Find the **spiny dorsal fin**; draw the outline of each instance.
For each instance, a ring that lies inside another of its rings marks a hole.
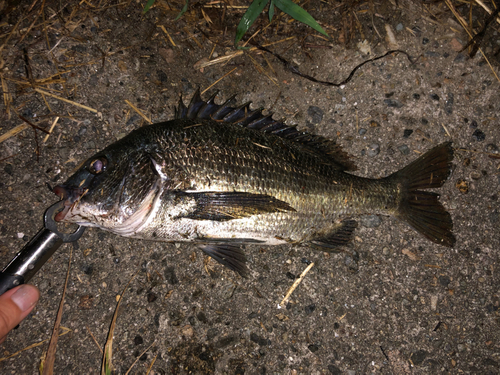
[[[341,147],[334,142],[324,137],[297,130],[296,127],[286,125],[281,121],[273,120],[272,114],[264,115],[261,108],[250,110],[250,101],[238,107],[233,107],[235,96],[233,96],[221,105],[216,104],[214,100],[217,94],[212,95],[206,102],[202,100],[199,89],[197,89],[190,102],[187,108],[180,97],[179,104],[175,109],[175,118],[200,119],[211,119],[240,125],[249,128],[276,135],[282,138],[288,139],[305,146],[315,152],[327,157],[338,169],[351,171],[356,170],[356,166],[349,159],[348,154],[343,151]]]

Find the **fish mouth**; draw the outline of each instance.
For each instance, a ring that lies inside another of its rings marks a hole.
[[[64,206],[63,210],[56,214],[54,220],[57,222],[63,221],[65,217],[71,208],[76,205],[84,193],[84,189],[63,185],[58,185],[53,188],[53,192],[61,198],[64,202]]]

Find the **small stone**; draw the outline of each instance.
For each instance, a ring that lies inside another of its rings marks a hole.
[[[158,298],[156,294],[152,292],[148,292],[147,295],[147,299],[149,303],[155,302],[157,298]]]
[[[453,93],[448,93],[444,108],[446,113],[449,115],[453,113],[454,96]]]
[[[460,53],[455,57],[454,62],[461,62],[466,60],[467,58],[466,54]]]
[[[469,125],[471,129],[475,129],[479,126],[478,125],[476,120],[472,120],[470,125]]]
[[[430,94],[429,96],[432,100],[439,101],[440,99],[440,98],[437,94],[433,93],[434,94]]]
[[[396,30],[398,31],[402,31],[404,27],[402,23],[400,23],[396,26]]]
[[[312,312],[316,309],[316,305],[314,304],[312,304],[305,307],[305,313],[308,315],[312,314]]]
[[[485,151],[489,153],[495,153],[495,154],[499,152],[499,148],[495,144],[489,143],[491,144],[487,144],[485,148]]]
[[[416,93],[415,93],[412,95],[415,100],[421,99],[420,98],[420,94]]]
[[[327,367],[331,375],[342,375],[342,371],[336,366],[332,364],[331,364],[327,366]]]
[[[450,277],[443,275],[444,276],[439,276],[438,280],[441,285],[447,288],[449,284],[451,281]]]
[[[308,349],[313,353],[317,352],[319,350],[319,346],[315,344],[312,344],[308,346]]]
[[[463,46],[460,41],[457,40],[459,39],[454,38],[450,41],[450,45],[452,49],[456,52],[460,52],[462,50]]]
[[[376,143],[374,143],[370,145],[367,151],[367,155],[370,157],[374,157],[380,153],[380,145]]]
[[[405,105],[399,101],[400,100],[394,99],[384,99],[384,102],[387,106],[395,108],[401,108]]]
[[[416,366],[420,366],[428,355],[428,352],[427,352],[423,350],[419,350],[411,355],[411,359],[413,364]]]
[[[367,130],[368,129],[362,128],[360,128],[358,132],[361,136],[362,135],[366,134]]]
[[[479,129],[476,129],[472,135],[472,136],[476,141],[480,142],[484,141],[486,136],[484,132]]]
[[[431,309],[432,311],[436,311],[437,307],[438,297],[439,296],[433,295],[431,297]]]
[[[421,118],[421,124],[424,125],[428,125],[429,121],[425,118],[423,118],[425,117]]]
[[[316,106],[310,106],[308,109],[308,114],[311,118],[311,122],[314,124],[318,124],[322,121],[324,114],[323,110],[320,108]]]
[[[429,39],[425,37],[422,39],[422,44],[425,45],[429,43]]]
[[[409,138],[409,137],[413,132],[413,130],[411,129],[405,129],[403,135],[404,138]]]
[[[364,215],[360,217],[360,221],[361,225],[367,228],[372,228],[377,227],[381,225],[381,220],[379,216],[377,215]]]
[[[400,145],[402,146],[398,146],[398,150],[404,155],[409,155],[410,151],[409,147],[406,145]]]
[[[140,335],[136,335],[138,336],[135,336],[134,341],[134,345],[137,346],[143,344],[143,339]]]

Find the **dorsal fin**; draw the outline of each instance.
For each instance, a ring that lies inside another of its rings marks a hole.
[[[200,119],[211,119],[240,125],[249,128],[276,135],[282,138],[288,139],[305,146],[324,156],[328,157],[339,169],[348,171],[357,170],[353,162],[349,160],[348,154],[336,143],[324,137],[297,130],[295,126],[288,126],[281,121],[277,121],[272,118],[272,114],[263,115],[262,108],[251,110],[249,102],[237,107],[232,106],[235,100],[235,96],[230,97],[226,102],[221,105],[215,104],[215,98],[218,92],[211,96],[206,102],[202,100],[199,89],[197,89],[190,102],[187,108],[180,97],[179,104],[175,109],[175,118]]]

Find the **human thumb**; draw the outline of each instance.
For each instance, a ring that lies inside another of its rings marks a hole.
[[[40,294],[38,288],[32,285],[25,284],[12,289],[0,296],[0,344],[4,341],[7,334],[23,320],[32,310],[38,301]]]

